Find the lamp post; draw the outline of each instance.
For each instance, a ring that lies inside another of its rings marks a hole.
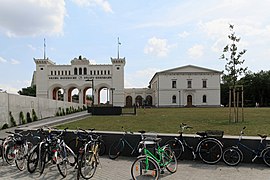
[[[113,90],[114,92],[115,88],[110,88],[110,89],[112,92],[112,107],[113,105]]]
[[[92,83],[92,106],[94,106],[94,95],[95,91],[94,86],[94,79],[86,79],[88,80],[84,80],[88,82],[91,81]]]

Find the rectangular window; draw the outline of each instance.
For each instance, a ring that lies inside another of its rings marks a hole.
[[[189,80],[187,82],[187,88],[192,88],[192,82],[193,81]]]
[[[201,82],[203,83],[202,86],[203,88],[207,88],[207,82],[208,81],[204,80]]]
[[[172,88],[176,88],[176,80],[172,80]]]
[[[51,75],[53,75],[53,71],[51,71]]]

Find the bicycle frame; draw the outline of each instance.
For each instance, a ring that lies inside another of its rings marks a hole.
[[[124,142],[124,146],[123,146],[124,148],[126,143],[128,146],[132,151],[130,154],[133,154],[137,148],[138,145],[137,145],[133,147],[123,136],[120,140],[123,144]]]

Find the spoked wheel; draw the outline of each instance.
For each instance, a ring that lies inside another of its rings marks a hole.
[[[241,158],[242,154],[241,153],[237,148],[229,147],[230,148],[226,148],[223,153],[223,160],[226,164],[230,166],[234,166],[238,165],[241,161],[242,157]]]
[[[29,173],[34,173],[37,167],[38,163],[39,156],[38,155],[38,145],[29,155],[27,161],[27,168]]]
[[[57,167],[61,175],[65,178],[67,175],[67,167],[68,161],[67,163],[68,159],[64,156],[64,152],[62,151],[61,151],[57,153],[57,158],[56,156],[57,162]]]
[[[270,148],[266,148],[268,149],[264,150],[264,152],[262,156],[263,158],[264,163],[269,166],[270,166]]]
[[[94,155],[92,151],[86,151],[86,153],[84,153],[81,155],[81,159],[79,160],[78,169],[80,173],[80,174],[84,179],[88,179],[92,178],[95,173],[97,166],[97,160],[95,154]]]
[[[15,147],[14,142],[9,142],[11,143],[8,143],[5,149],[4,155],[6,162],[10,165],[12,165],[14,163],[15,157]]]
[[[167,146],[164,150],[164,153],[162,155],[163,162],[167,170],[171,173],[175,173],[177,169],[177,161],[176,156],[175,156],[173,151],[169,148]]]
[[[75,166],[75,165],[77,161],[77,157],[70,147],[66,145],[66,157],[69,165],[71,166]]]
[[[99,155],[101,156],[105,154],[106,152],[106,146],[104,142],[104,141],[101,140],[99,144],[99,148],[100,146],[99,151]]]
[[[208,164],[214,164],[218,162],[219,162],[222,157],[223,152],[222,147],[217,141],[210,139],[204,139],[199,145],[198,150],[199,156],[202,160],[204,162]]]
[[[178,140],[172,139],[170,140],[164,144],[168,144],[171,149],[174,153],[177,159],[180,159],[181,155],[182,155],[184,150],[182,145]]]
[[[121,141],[116,141],[110,146],[109,153],[109,157],[112,159],[116,159],[120,154],[123,150],[124,146],[124,142],[120,140]]]
[[[143,179],[156,180],[158,179],[160,175],[160,171],[159,166],[156,162],[156,161],[151,158],[147,158],[144,156],[140,156],[142,157],[138,157],[133,163],[131,167],[131,174],[133,179],[136,180]]]
[[[15,159],[15,163],[17,168],[21,171],[23,171],[25,169],[26,159],[25,153],[25,149],[23,145],[22,145],[18,147]]]

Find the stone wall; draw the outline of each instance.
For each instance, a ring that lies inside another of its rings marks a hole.
[[[79,107],[83,108],[83,104],[73,103],[69,102],[59,101],[48,99],[34,97],[24,96],[14,94],[4,93],[0,93],[0,128],[2,128],[3,124],[7,123],[7,124],[11,125],[9,114],[9,112],[11,112],[17,124],[20,124],[20,120],[19,115],[22,111],[26,120],[26,115],[28,111],[31,115],[32,113],[32,109],[34,109],[39,120],[40,119],[55,116],[60,107],[65,109],[68,108],[73,107],[76,109]]]

